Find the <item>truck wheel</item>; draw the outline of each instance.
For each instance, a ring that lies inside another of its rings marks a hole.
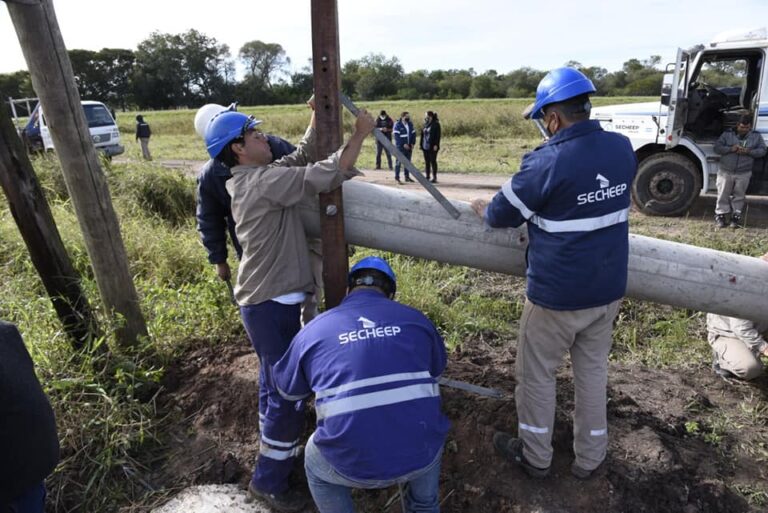
[[[680,154],[666,152],[652,155],[641,162],[631,189],[631,194],[633,202],[640,211],[648,215],[676,216],[684,214],[699,195],[701,188],[701,174],[697,166],[691,160]]]

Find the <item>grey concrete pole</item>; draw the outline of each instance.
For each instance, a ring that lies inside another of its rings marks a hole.
[[[465,202],[452,201],[462,215],[455,220],[429,196],[351,180],[344,184],[346,238],[348,243],[468,267],[520,276],[525,275],[525,255],[528,239],[526,229],[492,229],[484,225]],[[685,308],[768,322],[768,263],[759,259],[636,235],[630,235],[629,277],[627,291],[629,297]],[[318,236],[317,205],[302,205],[302,220],[309,236]]]

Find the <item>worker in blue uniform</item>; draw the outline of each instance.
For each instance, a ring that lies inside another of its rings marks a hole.
[[[366,257],[351,268],[348,281],[349,293],[339,306],[317,317],[296,336],[283,357],[273,368],[273,378],[280,394],[287,400],[299,401],[315,393],[317,425],[305,448],[305,467],[311,494],[320,513],[350,513],[355,511],[350,488],[383,488],[397,484],[402,486],[406,510],[412,512],[438,512],[440,461],[449,422],[442,412],[437,379],[445,368],[447,356],[443,340],[432,323],[421,312],[392,300],[396,290],[396,277],[389,265],[379,257]]]
[[[494,444],[498,452],[533,477],[542,478],[548,475],[553,454],[551,441],[555,416],[556,396],[556,371],[566,353],[570,353],[575,387],[574,444],[575,459],[570,469],[576,478],[589,479],[605,459],[607,448],[606,390],[607,376],[607,359],[612,343],[612,328],[627,281],[630,187],[636,171],[636,158],[627,137],[602,130],[599,122],[589,119],[591,106],[589,94],[596,92],[592,82],[576,69],[566,67],[552,70],[540,82],[530,117],[541,121],[551,137],[543,144],[524,156],[518,173],[505,183],[490,203],[480,200],[472,202],[473,209],[492,227],[515,227],[527,223],[529,243],[527,251],[527,299],[521,316],[516,361],[516,399],[519,439],[501,431],[494,436]]]

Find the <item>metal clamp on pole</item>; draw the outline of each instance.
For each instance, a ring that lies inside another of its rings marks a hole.
[[[454,219],[458,219],[461,215],[460,213],[442,193],[424,177],[420,171],[413,165],[411,161],[404,156],[381,131],[375,129],[373,133],[377,141],[393,154],[417,180],[443,207]],[[359,110],[349,98],[344,94],[340,92],[340,98],[342,103],[354,116],[358,115]]]

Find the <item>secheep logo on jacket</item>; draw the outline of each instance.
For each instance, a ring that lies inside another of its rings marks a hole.
[[[599,202],[609,199],[618,197],[624,194],[628,186],[626,183],[622,183],[612,186],[607,178],[598,173],[595,178],[597,182],[598,188],[595,190],[588,193],[584,193],[577,196],[577,204],[582,205]]]
[[[398,326],[380,326],[366,317],[360,316],[357,320],[360,328],[339,334],[338,338],[341,345],[362,340],[377,338],[384,338],[396,336],[403,330]]]

